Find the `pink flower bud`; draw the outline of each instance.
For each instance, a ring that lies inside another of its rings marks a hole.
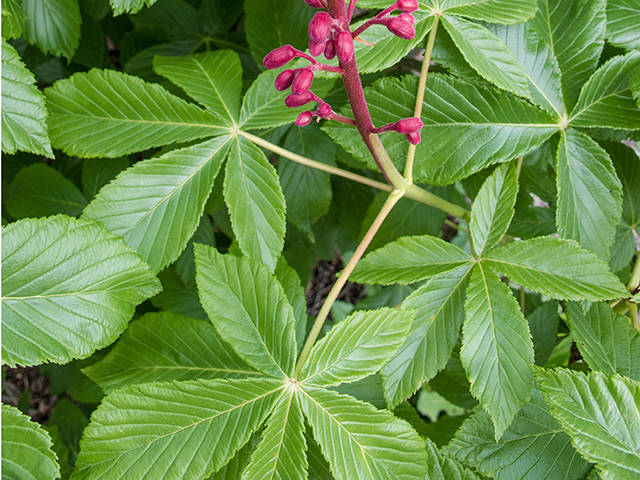
[[[331,39],[329,39],[326,44],[324,52],[325,57],[329,60],[333,59],[336,55],[336,47],[335,40]]]
[[[421,136],[419,132],[412,132],[414,133],[410,133],[406,134],[406,137],[409,142],[414,145],[418,145],[421,141]]]
[[[315,57],[316,57],[320,56],[323,52],[325,48],[326,43],[325,42],[319,43],[315,42],[311,39],[309,42],[309,48],[310,54]]]
[[[295,108],[300,107],[312,101],[314,101],[315,97],[310,91],[308,91],[301,95],[295,95],[293,94],[286,97],[285,102],[286,106],[290,108]]]
[[[401,10],[404,12],[409,12],[409,13],[417,11],[419,7],[417,0],[397,0],[395,5],[397,9]]]
[[[411,24],[411,25],[415,25],[416,20],[414,16],[412,14],[408,13],[403,13],[399,15],[398,18],[407,22]]]
[[[295,71],[288,69],[279,74],[276,78],[275,82],[275,86],[278,91],[283,91],[291,86],[295,76]]]
[[[317,110],[317,114],[321,117],[325,118],[331,114],[332,112],[331,106],[327,103],[320,103],[318,106]]]
[[[353,59],[354,55],[354,47],[352,38],[350,32],[339,32],[336,37],[336,52],[338,59],[341,63],[348,63]]]
[[[308,91],[313,83],[314,75],[313,71],[308,68],[304,68],[299,71],[297,75],[293,81],[291,86],[291,90],[294,95],[300,95]]]
[[[321,9],[319,8],[324,8],[322,4],[321,4],[319,0],[305,0],[305,3],[311,7],[314,8]]]
[[[331,28],[332,18],[328,13],[323,11],[324,12],[317,12],[309,24],[308,30],[309,38],[313,41],[317,43],[324,43],[329,35]]]
[[[413,25],[410,23],[397,17],[391,19],[387,24],[388,30],[393,34],[403,39],[412,39],[416,36],[416,31]]]
[[[309,124],[313,118],[313,114],[309,111],[305,111],[300,114],[297,119],[295,123],[297,126],[301,127],[305,126]]]
[[[420,118],[414,117],[403,119],[396,123],[396,132],[403,134],[407,134],[417,132],[423,127],[423,123]]]
[[[263,63],[264,67],[268,69],[274,69],[279,68],[283,66],[297,56],[298,51],[290,45],[284,45],[273,50],[268,54],[264,57]]]

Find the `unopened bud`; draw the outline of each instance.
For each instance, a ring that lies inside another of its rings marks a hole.
[[[397,0],[395,6],[398,9],[409,13],[417,11],[419,7],[418,2],[417,0]]]
[[[419,132],[412,132],[414,133],[410,133],[406,134],[406,137],[409,142],[414,145],[418,145],[421,141],[421,136]]]
[[[297,75],[293,81],[291,86],[291,90],[294,95],[300,95],[308,91],[313,83],[314,75],[313,71],[308,68],[304,68],[299,71]]]
[[[407,22],[411,24],[411,25],[415,25],[416,20],[414,16],[412,14],[408,13],[403,13],[396,17]]]
[[[324,43],[326,40],[331,30],[331,26],[332,20],[331,16],[326,12],[317,12],[314,16],[309,24],[308,30],[309,38],[313,41],[317,43]]]
[[[327,103],[320,103],[318,106],[317,110],[317,114],[321,117],[325,118],[329,116],[332,112],[331,106]]]
[[[336,52],[338,59],[341,63],[348,63],[353,59],[354,55],[354,47],[352,38],[350,32],[339,32],[336,37]]]
[[[305,0],[305,3],[311,7],[314,8],[321,9],[319,8],[324,8],[322,4],[321,4],[319,0]]]
[[[424,126],[422,120],[416,117],[412,117],[410,118],[402,119],[396,123],[396,132],[403,134],[407,134],[417,132]]]
[[[310,54],[315,57],[316,57],[320,56],[323,52],[325,48],[326,43],[325,42],[319,43],[315,42],[311,39],[309,42],[309,48]]]
[[[313,114],[309,111],[305,111],[300,114],[297,119],[295,123],[298,127],[302,127],[308,125],[311,121],[313,118]]]
[[[264,67],[268,69],[274,69],[279,68],[283,66],[297,56],[298,51],[290,45],[284,45],[273,50],[268,54],[264,57],[263,63]]]
[[[325,57],[329,60],[333,59],[336,55],[336,45],[335,40],[331,39],[329,39],[326,44],[324,52]]]
[[[286,106],[290,108],[295,108],[300,107],[312,101],[314,101],[315,97],[310,91],[308,91],[301,95],[295,95],[293,94],[286,97],[285,102]]]
[[[291,86],[295,76],[295,71],[288,69],[279,74],[276,78],[275,82],[275,86],[278,91],[283,91],[287,89]]]
[[[387,24],[388,30],[393,34],[403,39],[412,39],[415,37],[416,33],[415,27],[410,23],[397,17],[391,19]]]

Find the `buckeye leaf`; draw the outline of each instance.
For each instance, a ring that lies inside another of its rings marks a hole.
[[[226,133],[224,126],[216,116],[169,93],[159,85],[146,83],[139,78],[114,71],[93,69],[86,73],[78,73],[67,79],[59,81],[45,91],[50,115],[50,136],[55,147],[63,150],[70,155],[87,157],[102,156],[114,158],[155,147]]]
[[[116,179],[103,188],[85,210],[83,217],[102,222],[109,231],[120,236],[148,262],[154,271],[159,271],[177,259],[196,230],[219,169],[229,150],[231,143],[227,137],[218,137],[211,140],[178,150],[173,150],[159,157],[141,161],[118,175]]]
[[[393,283],[409,284],[448,272],[469,264],[473,261],[466,253],[454,245],[437,238],[426,235],[422,236],[404,237],[381,248],[369,254],[358,263],[352,275],[353,280],[362,283],[376,283],[385,285]]]
[[[160,284],[139,255],[126,246],[122,239],[109,233],[100,224],[61,216],[47,218],[23,220],[3,228],[2,256],[3,362],[12,366],[18,364],[28,366],[50,361],[65,363],[75,358],[83,358],[112,343],[126,327],[134,312],[136,305],[160,291]]]
[[[107,396],[91,417],[91,422],[84,432],[73,478],[79,480],[132,477],[137,478],[204,478],[227,463],[265,420],[284,385],[277,380],[261,379],[224,379],[135,385],[121,389]]]
[[[196,262],[196,277],[201,303],[222,339],[229,343],[240,357],[253,367],[271,376],[285,377],[291,373],[297,352],[295,338],[293,309],[287,300],[282,287],[265,266],[247,258],[220,254],[214,249],[197,243],[194,247]]]
[[[451,14],[455,14],[475,19],[482,20],[493,23],[506,24],[514,24],[525,22],[533,17],[537,10],[536,0],[442,0],[439,2],[444,12]]]
[[[572,335],[579,350],[592,369],[600,371],[608,375],[617,373],[635,380],[640,380],[640,366],[637,360],[640,356],[640,335],[629,323],[627,318],[614,312],[609,305],[601,303],[592,304],[585,314],[579,304],[569,302],[567,312]]]
[[[478,263],[475,267],[469,284],[465,303],[466,319],[463,328],[463,337],[460,358],[471,384],[471,392],[480,402],[492,419],[495,426],[495,439],[500,439],[521,407],[529,400],[533,384],[533,375],[531,368],[534,358],[533,348],[528,325],[521,312],[517,303],[510,290],[490,268],[482,263]]]
[[[597,301],[625,297],[628,292],[616,277],[609,270],[607,265],[596,257],[592,252],[587,251],[574,241],[550,236],[515,242],[490,252],[482,261],[505,275],[516,283],[556,299]]]
[[[251,456],[251,461],[243,473],[242,480],[275,479],[306,479],[308,462],[307,463],[304,419],[298,396],[294,390],[289,390],[279,400],[269,418],[266,429],[261,434],[262,439],[258,446]]]
[[[508,164],[500,165],[484,183],[474,201],[471,213],[471,219],[469,223],[469,229],[473,247],[476,254],[480,256],[492,249],[500,240],[506,232],[513,216],[518,189],[518,180],[514,162]]]
[[[366,479],[399,479],[404,480],[425,478],[427,468],[423,441],[409,425],[386,410],[378,410],[370,404],[358,401],[352,397],[327,390],[308,386],[301,390],[300,397],[302,408],[313,430],[314,436],[320,445],[323,454],[330,464],[333,475],[337,480]]]
[[[573,127],[605,127],[623,129],[640,129],[640,112],[633,98],[629,85],[630,76],[636,66],[640,65],[640,52],[633,52],[627,55],[614,57],[597,70],[582,89],[578,102],[568,121]]]
[[[571,439],[562,429],[551,413],[539,390],[534,388],[530,402],[520,410],[500,441],[495,441],[493,425],[490,416],[483,411],[476,411],[462,426],[446,449],[455,458],[473,467],[481,474],[500,480],[520,479],[525,480],[547,479],[552,480],[581,480],[592,466],[581,457],[571,445]]]
[[[505,90],[526,98],[531,98],[526,75],[523,68],[506,45],[497,37],[483,26],[455,16],[443,16],[441,21],[469,64],[484,78]]]
[[[637,67],[630,77],[629,85],[632,92],[633,98],[635,99],[638,106],[640,109],[640,67]]]
[[[640,5],[634,0],[608,0],[606,13],[607,19],[606,37],[609,43],[613,45],[627,50],[640,49]]]
[[[314,346],[300,373],[300,380],[304,385],[331,386],[357,381],[377,372],[404,341],[414,316],[414,312],[387,308],[356,312],[334,326],[329,333]]]
[[[256,146],[243,138],[237,138],[233,143],[225,172],[224,193],[225,200],[228,206],[234,233],[243,252],[252,259],[263,262],[273,271],[283,248],[286,228],[285,201],[275,169],[268,161],[263,152]]]
[[[27,18],[23,32],[24,38],[31,44],[38,46],[43,52],[58,56],[63,56],[70,60],[79,46],[82,20],[78,0],[48,0],[44,2],[37,0],[21,0],[21,8]]]
[[[1,5],[2,13],[2,37],[6,40],[20,37],[25,23],[27,19],[21,9],[20,4],[14,0],[3,0]]]
[[[416,310],[415,318],[405,341],[382,368],[381,372],[386,401],[391,408],[408,398],[419,389],[422,384],[435,376],[437,372],[445,367],[459,336],[460,328],[464,319],[464,306],[465,292],[470,276],[471,268],[467,266],[431,279],[403,302],[403,309]]]
[[[28,416],[23,414],[16,408],[3,404],[1,420],[2,450],[2,476],[8,479],[22,479],[47,480],[59,477],[60,468],[57,462],[56,454],[52,450],[52,440],[44,428],[31,420]]]
[[[573,446],[586,459],[597,464],[602,479],[632,479],[640,475],[640,444],[637,433],[640,429],[640,386],[638,382],[618,375],[608,376],[599,372],[593,372],[587,375],[562,369],[555,370],[540,370],[536,373],[545,399],[551,408],[553,414],[571,438]]]
[[[601,260],[607,261],[609,257],[609,250],[614,241],[616,228],[620,221],[622,208],[621,185],[608,155],[597,143],[583,133],[569,128],[563,134],[559,145],[557,159],[557,171],[558,205],[556,216],[558,231],[563,237],[573,239],[579,242],[587,249],[595,252]]]
[[[216,51],[190,55],[183,57],[168,57],[156,56],[153,61],[154,69],[158,74],[164,76],[183,89],[187,94],[220,118],[225,125],[233,125],[238,121],[240,109],[240,101],[242,85],[242,69],[238,54],[229,50],[218,50]]]
[[[307,331],[307,311],[305,291],[301,283],[301,279],[295,269],[288,265],[284,256],[281,256],[275,269],[274,274],[283,288],[286,296],[293,309],[296,322],[295,326],[296,338],[296,343],[299,349],[302,347]]]
[[[427,437],[426,442],[428,470],[427,478],[430,480],[476,480],[478,477],[470,470],[464,467],[458,462],[446,454],[441,454],[438,450],[437,445]]]
[[[191,380],[248,376],[253,377],[260,374],[250,367],[236,355],[229,345],[222,341],[210,323],[168,312],[146,313],[142,318],[131,323],[114,347],[104,359],[84,369],[84,373],[107,393],[134,384],[143,383]]]
[[[124,13],[136,13],[142,9],[145,6],[149,7],[154,4],[158,0],[109,0],[110,3],[114,11],[114,15],[120,15]]]
[[[637,229],[640,224],[640,158],[633,148],[620,142],[608,142],[602,144],[613,161],[616,172],[622,185],[623,193],[623,216],[630,225]]]
[[[2,69],[1,73],[2,89],[2,151],[11,154],[21,150],[43,155],[49,158],[54,158],[46,126],[47,113],[43,95],[35,84],[35,77],[27,68],[14,48],[3,39],[1,43]]]

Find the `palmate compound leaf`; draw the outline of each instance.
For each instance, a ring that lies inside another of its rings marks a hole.
[[[567,310],[568,318],[572,336],[579,350],[592,369],[600,371],[608,375],[617,373],[637,381],[640,380],[640,335],[630,324],[627,318],[614,312],[609,305],[602,303],[592,304],[588,310],[583,311],[579,304],[573,303],[567,303]]]
[[[491,417],[495,426],[495,436],[498,440],[511,423],[515,415],[529,399],[533,385],[533,375],[531,368],[534,358],[533,347],[528,326],[511,291],[489,267],[481,262],[475,265],[469,285],[465,302],[466,320],[463,327],[463,338],[460,357],[471,384],[471,392]]]
[[[352,397],[327,390],[306,386],[299,391],[299,396],[304,413],[313,429],[313,433],[331,467],[332,473],[336,480],[361,480],[424,479],[427,469],[424,442],[409,425],[386,410],[377,410],[370,404],[358,401]]]
[[[414,317],[414,311],[384,308],[376,310],[356,312],[334,326],[327,335],[315,345],[301,371],[299,379],[302,384],[327,387],[357,381],[377,372],[404,341]]]
[[[2,257],[2,338],[2,360],[9,365],[34,365],[50,361],[65,363],[75,358],[83,358],[113,342],[126,327],[134,312],[135,306],[160,291],[160,284],[140,256],[125,245],[122,239],[107,232],[100,224],[61,216],[42,219],[26,219],[3,228]]]
[[[640,49],[640,5],[634,0],[608,0],[606,13],[607,15],[607,22],[606,37],[609,43],[613,45],[627,50]]]
[[[520,410],[500,441],[495,442],[494,429],[490,416],[482,410],[476,411],[462,426],[456,433],[454,438],[444,450],[460,461],[475,468],[480,474],[500,480],[536,480],[540,479],[553,480],[580,480],[592,466],[580,456],[570,444],[570,437],[565,433],[552,415],[539,390],[534,388],[530,401]]]
[[[45,91],[49,113],[50,136],[55,147],[63,150],[70,155],[86,157],[102,156],[113,158],[159,146],[227,133],[226,128],[216,116],[171,94],[158,85],[146,83],[139,78],[114,71],[93,69],[85,73],[78,73],[67,79],[59,81]]]
[[[491,250],[500,240],[506,232],[513,216],[518,190],[518,180],[514,162],[509,164],[499,165],[484,183],[474,201],[471,213],[471,219],[469,223],[469,230],[474,251],[479,257]]]
[[[205,477],[226,464],[260,426],[281,394],[285,385],[277,379],[247,379],[201,380],[183,382],[155,383],[130,386],[108,395],[92,415],[91,422],[84,432],[74,475],[74,480],[91,480],[121,478],[153,480],[166,478],[197,479]]]
[[[282,378],[290,375],[293,368],[297,351],[294,330],[295,321],[293,310],[286,297],[281,285],[265,266],[247,258],[221,254],[211,247],[198,244],[194,246],[196,262],[196,277],[201,303],[222,339],[231,345],[239,356],[250,365],[268,375]]]
[[[426,235],[422,236],[404,237],[381,248],[369,254],[359,262],[352,275],[353,280],[362,283],[370,283],[387,285],[393,283],[408,284],[442,274],[459,268],[472,263],[472,258],[460,249],[452,244],[437,238]]]
[[[444,14],[453,14],[493,23],[506,24],[514,24],[525,22],[533,17],[537,10],[536,0],[442,0],[439,2]],[[420,0],[424,3],[433,4],[433,0]]]
[[[127,245],[139,252],[155,272],[159,271],[177,259],[196,229],[220,167],[232,143],[228,137],[218,137],[200,144],[169,152],[159,157],[141,161],[118,175],[115,180],[104,187],[84,211],[83,217],[102,222],[109,231],[124,238]]]
[[[464,306],[465,292],[472,268],[468,265],[433,278],[403,302],[403,309],[416,310],[415,318],[405,341],[382,368],[381,372],[386,401],[392,408],[408,398],[419,389],[422,384],[435,376],[437,372],[446,366],[454,346],[458,340],[460,329],[464,319]]]
[[[114,347],[104,359],[84,369],[84,373],[107,393],[134,384],[202,379],[247,377],[252,378],[262,375],[238,357],[229,345],[222,341],[212,324],[170,312],[146,313],[142,318],[131,323]]]
[[[640,384],[636,381],[617,375],[608,376],[600,372],[592,372],[587,375],[562,369],[552,370],[539,369],[536,373],[545,400],[550,407],[552,413],[572,439],[572,444],[584,458],[597,464],[601,478],[608,480],[630,480],[638,478],[640,474],[640,439],[638,435],[640,428]]]
[[[607,265],[596,257],[594,253],[587,251],[574,241],[550,236],[515,242],[495,250],[486,255],[482,261],[505,275],[516,283],[556,299],[573,300],[588,300],[593,301],[614,299],[628,296],[628,293],[617,277],[610,272]]]
[[[2,451],[1,459],[2,477],[8,479],[50,480],[59,477],[60,470],[55,454],[52,450],[52,440],[45,430],[38,424],[30,420],[28,416],[23,414],[16,408],[3,404],[1,421]]]

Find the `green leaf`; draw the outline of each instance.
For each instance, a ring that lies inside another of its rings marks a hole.
[[[86,73],[78,73],[67,79],[59,81],[45,91],[50,114],[50,135],[55,147],[63,150],[70,155],[89,157],[100,156],[115,158],[154,147],[227,133],[215,115],[170,94],[158,85],[146,83],[138,78],[114,71],[93,69]]]
[[[573,446],[586,459],[597,464],[603,479],[634,479],[640,474],[640,447],[638,443],[637,433],[640,429],[640,387],[637,382],[617,375],[609,377],[599,372],[587,374],[560,369],[555,370],[539,370],[536,375],[540,382],[543,395],[553,414],[571,438]]]
[[[317,440],[336,480],[365,479],[424,479],[427,468],[423,441],[408,424],[400,420],[385,410],[377,410],[372,405],[358,401],[352,397],[321,389],[306,387],[300,391],[301,405]]]
[[[307,331],[307,307],[305,294],[305,290],[301,284],[301,280],[298,274],[293,268],[288,265],[284,256],[281,256],[275,269],[274,274],[283,288],[286,296],[293,309],[296,322],[295,326],[296,338],[296,343],[300,349],[304,343],[304,341]]]
[[[632,91],[633,96],[636,101],[639,108],[640,108],[640,67],[637,67],[634,72],[632,72],[629,82],[629,86]]]
[[[609,43],[613,45],[627,50],[640,49],[640,5],[633,0],[608,0],[606,13],[607,19],[606,37]]]
[[[629,224],[635,228],[640,227],[640,158],[633,148],[620,142],[608,142],[603,145],[613,161],[618,177],[622,185],[623,193],[623,203],[622,214]]]
[[[455,16],[443,16],[442,21],[449,34],[462,53],[469,64],[484,78],[505,90],[526,98],[531,98],[526,75],[523,68],[506,45],[497,37],[483,26]]]
[[[570,437],[565,433],[552,415],[539,390],[534,388],[531,399],[516,416],[513,422],[499,442],[495,441],[493,424],[489,415],[482,411],[476,412],[467,420],[446,449],[453,456],[460,461],[475,468],[480,474],[500,480],[520,479],[525,480],[543,479],[552,480],[581,480],[591,467],[570,445]]]
[[[233,142],[228,163],[225,171],[224,196],[228,206],[234,233],[243,252],[252,259],[263,262],[273,271],[283,248],[286,228],[285,199],[280,187],[276,171],[259,148],[242,137]]]
[[[124,13],[136,13],[142,9],[145,6],[149,7],[153,5],[158,0],[109,0],[114,12],[114,16],[120,15]]]
[[[15,0],[3,0],[1,5],[2,9],[2,37],[6,40],[20,37],[25,23],[27,19],[20,7],[20,3]]]
[[[307,466],[304,419],[296,391],[290,390],[282,397],[274,408],[262,436],[262,440],[255,451],[251,456],[251,461],[243,473],[242,478],[248,480],[266,479],[270,480],[293,479],[307,479]]]
[[[117,391],[106,397],[94,413],[81,441],[74,479],[81,480],[101,479],[106,476],[112,478],[203,478],[225,465],[266,418],[284,385],[275,380],[261,379],[228,379],[135,385]]]
[[[634,235],[635,230],[630,227],[624,219],[623,220],[616,230],[616,235],[614,243],[611,248],[611,258],[609,262],[609,267],[612,272],[618,272],[628,266],[636,252],[636,243]]]
[[[532,336],[536,364],[541,366],[544,365],[551,355],[557,343],[558,326],[559,322],[558,309],[558,303],[554,301],[550,301],[544,303],[535,309],[527,318]]]
[[[29,43],[37,46],[45,53],[57,56],[63,56],[70,60],[79,46],[82,19],[80,13],[79,5],[77,0],[48,0],[44,3],[39,0],[22,0],[21,5],[22,10],[27,18],[23,32],[24,37]]]
[[[446,455],[439,452],[435,443],[428,439],[426,441],[428,470],[427,479],[432,480],[476,480],[478,477],[470,470],[464,467],[455,460]],[[440,423],[438,421],[436,425]]]
[[[198,289],[202,304],[219,334],[248,364],[269,375],[284,378],[292,372],[297,352],[294,327],[295,321],[292,308],[287,300],[282,287],[265,266],[247,258],[220,254],[212,248],[197,244],[195,250]]]
[[[196,230],[220,167],[230,148],[229,137],[219,137],[190,147],[171,151],[159,157],[139,162],[123,172],[113,181],[102,189],[85,210],[83,217],[102,222],[109,231],[124,238],[127,244],[141,254],[154,271],[159,271],[177,259]]]
[[[35,77],[27,68],[13,46],[2,40],[1,44],[2,66],[2,152],[12,154],[19,150],[43,155],[49,158],[54,158],[46,126],[47,113],[43,95],[35,85]]]
[[[617,373],[635,380],[640,380],[640,366],[637,360],[640,356],[640,335],[629,323],[627,318],[614,312],[609,305],[601,303],[594,304],[584,313],[580,306],[574,303],[569,303],[567,312],[572,336],[579,350],[592,369],[600,371],[608,375]]]
[[[566,110],[571,111],[577,99],[583,85],[595,70],[603,48],[606,25],[606,0],[538,0],[539,11],[530,23],[551,48],[558,62],[562,76],[562,88]]]
[[[528,325],[508,287],[483,263],[478,263],[475,267],[470,281],[465,302],[466,318],[463,328],[463,338],[460,357],[471,384],[471,392],[480,402],[494,422],[496,441],[501,437],[523,405],[529,400],[533,384],[533,375],[531,369],[534,356]]]
[[[423,286],[403,302],[402,308],[416,311],[415,318],[405,341],[383,367],[381,371],[387,403],[391,408],[408,398],[419,389],[422,384],[435,376],[437,372],[445,367],[459,336],[460,328],[464,319],[464,312],[463,308],[466,288],[468,283],[471,269],[467,266],[431,279]]]
[[[561,236],[578,241],[587,249],[595,252],[601,260],[607,261],[609,257],[609,250],[614,241],[616,228],[620,220],[622,207],[622,188],[609,157],[601,147],[584,133],[569,129],[562,136],[558,150],[557,170],[558,206],[556,216],[558,231]]]
[[[360,380],[378,371],[404,341],[414,317],[414,312],[384,308],[377,310],[356,312],[334,326],[313,348],[300,373],[300,380],[303,384],[328,387]]]
[[[60,471],[56,456],[52,450],[52,440],[45,430],[38,424],[30,420],[28,416],[24,415],[16,408],[3,404],[2,409],[2,477],[9,479],[19,479],[48,480],[59,477]]]
[[[597,70],[582,89],[578,102],[568,121],[571,126],[578,127],[607,127],[621,129],[640,129],[640,112],[633,98],[629,85],[629,80],[634,68],[640,64],[640,52],[633,52],[627,55],[614,57]]]
[[[352,280],[361,283],[374,283],[386,285],[393,283],[408,284],[442,274],[469,264],[473,261],[466,253],[452,244],[431,236],[415,236],[413,237],[404,237],[369,254],[359,262],[352,275]]]
[[[106,232],[100,224],[59,216],[36,220],[23,220],[3,228],[2,256],[3,362],[12,366],[18,363],[26,366],[52,361],[63,364],[74,358],[83,358],[113,342],[126,327],[134,312],[136,305],[158,292],[160,284],[140,257],[125,245],[122,239]]]
[[[83,209],[87,204],[87,200],[77,186],[53,168],[43,163],[37,163],[24,168],[17,174],[12,183],[7,196],[6,207],[10,214],[17,219],[29,217],[41,217],[59,214],[65,214],[71,216],[77,216],[81,214]]]
[[[107,393],[132,384],[158,382],[179,381],[247,376],[252,377],[259,374],[238,357],[228,344],[222,341],[210,323],[167,312],[146,313],[142,318],[131,323],[114,347],[104,359],[84,369],[84,373]]]
[[[585,250],[574,241],[549,236],[515,242],[490,252],[482,261],[499,271],[518,284],[556,299],[575,300],[589,300],[593,301],[614,299],[626,296],[628,292],[615,276],[609,271],[608,267],[591,252]]]
[[[158,74],[164,76],[183,89],[187,94],[216,115],[226,125],[234,125],[239,118],[242,83],[242,68],[238,54],[229,50],[219,50],[217,51],[189,55],[185,57],[164,57],[156,56],[153,61],[154,69]]]
[[[441,0],[440,4],[446,13],[460,15],[475,19],[482,20],[493,23],[506,24],[513,24],[525,22],[534,16],[537,10],[536,0]]]
[[[260,438],[257,432],[251,436],[248,442],[244,445],[228,463],[205,480],[241,480],[242,472],[248,464],[251,456]]]
[[[108,161],[99,158],[85,159],[83,163],[82,172],[82,190],[86,198],[93,199],[97,194],[100,189],[111,181],[122,171],[131,166],[131,161],[129,157],[123,157],[116,159],[112,159]]]
[[[518,189],[518,180],[515,165],[512,161],[510,164],[500,165],[484,183],[474,201],[471,213],[471,219],[469,223],[469,229],[475,252],[479,257],[490,251],[501,239],[506,232],[513,216]]]

